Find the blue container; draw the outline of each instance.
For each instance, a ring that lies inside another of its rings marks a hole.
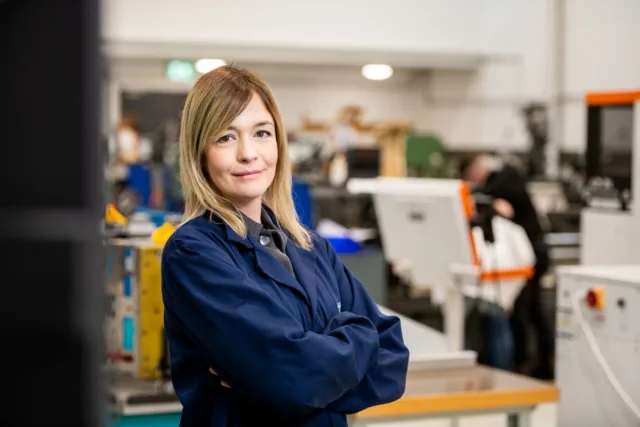
[[[123,283],[123,296],[126,297],[131,297],[132,295],[132,280],[131,276],[127,274],[127,275],[124,276]]]
[[[349,238],[337,238],[331,237],[327,239],[334,248],[337,254],[341,255],[354,254],[361,252],[361,244]]]
[[[151,177],[151,172],[149,167],[143,164],[133,164],[129,166],[129,174],[126,183],[127,188],[135,191],[139,198],[138,204],[142,207],[148,207],[150,204],[150,200],[152,188]]]
[[[307,183],[299,179],[294,177],[292,188],[292,194],[296,211],[301,223],[308,229],[313,229],[313,203],[311,193]]]
[[[133,318],[129,317],[125,317],[123,320],[123,338],[122,349],[127,352],[132,352],[134,349],[135,329],[134,322]]]

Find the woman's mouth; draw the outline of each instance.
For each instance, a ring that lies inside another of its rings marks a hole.
[[[237,178],[244,179],[251,179],[256,177],[263,171],[259,170],[246,170],[248,171],[244,171],[231,174]]]

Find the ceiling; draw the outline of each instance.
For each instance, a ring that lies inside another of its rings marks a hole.
[[[297,64],[339,66],[361,66],[368,63],[386,63],[398,68],[419,69],[468,69],[477,67],[482,60],[482,56],[477,54],[412,51],[394,51],[382,49],[324,48],[312,47],[306,48],[287,46],[229,45],[160,43],[105,41],[104,46],[106,57],[118,59],[157,59],[176,58],[194,59],[201,58],[222,58],[228,61],[267,64]]]
[[[315,87],[321,87],[328,84],[334,87],[342,85],[352,88],[359,87],[371,89],[382,88],[405,87],[412,84],[417,80],[428,74],[429,70],[403,67],[394,67],[394,75],[386,81],[369,81],[361,75],[361,66],[296,63],[263,63],[247,61],[239,61],[234,64],[251,70],[271,84],[276,84],[280,87],[290,85],[294,86],[305,85]],[[181,91],[188,90],[190,85],[181,83],[170,82],[165,75],[165,70],[169,59],[129,58],[112,58],[109,62],[109,77],[125,89],[136,91],[152,90],[156,89]]]

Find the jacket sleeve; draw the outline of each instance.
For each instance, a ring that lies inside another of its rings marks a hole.
[[[326,248],[340,287],[342,308],[356,315],[368,317],[375,326],[379,336],[379,354],[376,363],[368,369],[363,379],[352,389],[331,404],[329,409],[339,412],[352,414],[373,406],[388,403],[399,399],[405,391],[406,379],[409,357],[409,351],[404,344],[399,317],[383,315],[362,284],[344,265],[340,260],[331,245],[325,240]]]
[[[284,308],[281,302],[270,297],[261,284],[252,283],[248,275],[236,266],[221,244],[194,237],[184,237],[179,240],[173,239],[168,242],[163,253],[163,291],[166,309],[171,311],[181,321],[190,339],[194,341],[206,360],[223,381],[227,382],[232,390],[258,402],[269,405],[272,411],[286,415],[301,414],[317,408],[323,408],[359,383],[369,368],[377,360],[379,344],[376,328],[367,317],[348,313],[333,321],[332,327],[324,335],[305,331],[300,320]]]

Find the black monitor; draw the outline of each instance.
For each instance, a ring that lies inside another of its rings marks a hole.
[[[377,148],[353,148],[346,151],[345,155],[348,166],[348,176],[351,178],[374,178],[379,175],[380,165],[380,150]]]
[[[625,94],[599,94],[587,96],[587,136],[586,159],[586,180],[596,177],[609,178],[619,191],[631,190],[632,176],[633,120],[633,106],[634,98]]]

